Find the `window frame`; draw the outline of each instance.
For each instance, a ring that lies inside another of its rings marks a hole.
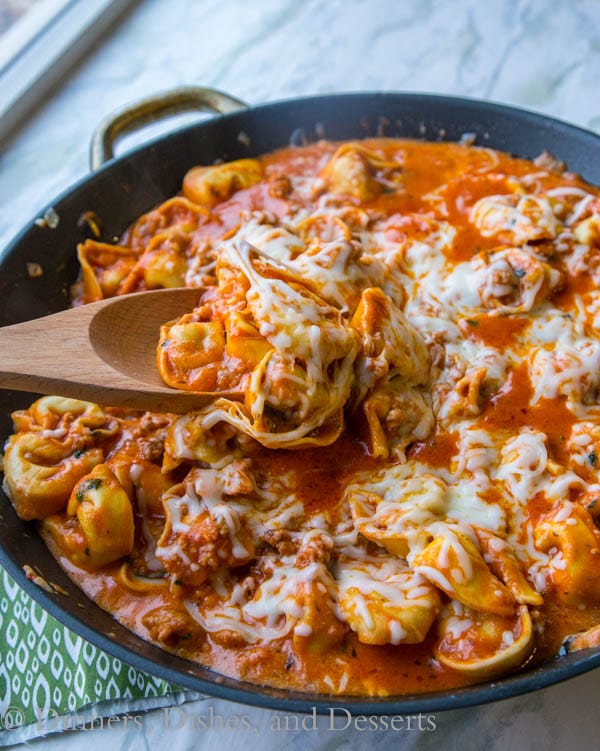
[[[12,136],[16,128],[31,111],[103,34],[108,32],[135,0],[43,0],[38,6],[34,6],[15,22],[3,35],[0,56],[0,144]]]

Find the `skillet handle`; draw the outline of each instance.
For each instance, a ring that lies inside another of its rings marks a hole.
[[[188,111],[205,111],[223,114],[249,108],[247,104],[236,98],[212,88],[191,86],[178,88],[148,97],[123,107],[108,115],[98,126],[93,134],[90,147],[90,165],[93,172],[114,157],[114,145],[124,135],[135,131],[144,126],[173,115]]]

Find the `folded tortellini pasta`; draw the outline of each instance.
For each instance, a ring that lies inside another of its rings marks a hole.
[[[322,171],[322,176],[331,193],[349,196],[364,201],[374,200],[385,191],[396,188],[401,184],[402,176],[402,165],[396,162],[382,158],[372,151],[357,143],[351,143],[341,145]]]
[[[512,615],[504,616],[471,610],[453,599],[443,610],[439,619],[440,640],[436,648],[436,656],[442,664],[472,679],[490,679],[508,672],[524,663],[532,651],[534,640],[533,626],[531,616],[527,607],[523,605]]]
[[[359,346],[359,338],[355,330],[347,324],[339,310],[325,302],[283,266],[263,256],[247,243],[230,243],[223,251],[217,266],[218,289],[207,291],[196,311],[162,328],[158,354],[159,367],[166,382],[175,387],[222,394],[224,398],[214,405],[223,419],[262,443],[272,447],[331,443],[343,429],[343,410],[353,384],[353,366]]]
[[[435,587],[428,583],[426,579],[399,561],[385,558],[354,560],[341,557],[334,570],[339,589],[338,599],[340,616],[357,634],[360,641],[367,644],[381,645],[386,644],[412,644],[422,642],[440,609],[440,597]]]
[[[259,161],[252,159],[242,159],[236,161],[209,166],[201,166],[195,167],[188,171],[184,178],[183,187],[184,195],[192,201],[199,204],[210,208],[216,204],[229,198],[235,191],[250,187],[260,181],[263,171]]]
[[[17,411],[12,415],[17,433],[10,437],[5,446],[4,461],[4,486],[19,516],[25,520],[42,519],[63,510],[76,483],[104,459],[103,444],[117,438],[121,430],[118,422],[97,405],[79,400],[55,396],[46,396],[36,400],[27,410]]]

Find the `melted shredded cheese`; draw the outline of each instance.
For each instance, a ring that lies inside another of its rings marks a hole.
[[[600,593],[580,591],[577,569],[596,551],[600,462],[600,296],[597,292],[600,213],[597,192],[568,176],[521,164],[512,175],[510,159],[490,150],[453,146],[452,158],[428,167],[425,145],[375,141],[369,144],[320,145],[305,161],[300,147],[280,170],[277,161],[242,160],[189,173],[182,197],[139,220],[126,237],[132,248],[84,245],[83,301],[150,286],[198,285],[205,288],[196,310],[168,325],[161,345],[168,349],[179,334],[184,377],[204,373],[214,398],[199,412],[165,418],[164,435],[154,435],[146,418],[109,417],[96,405],[48,397],[14,416],[16,433],[7,444],[4,485],[22,514],[42,508],[49,497],[66,500],[91,466],[78,472],[80,457],[93,448],[99,460],[130,468],[118,478],[140,517],[141,559],[149,572],[168,573],[173,588],[182,578],[184,613],[209,634],[232,634],[253,646],[287,640],[299,654],[305,641],[320,655],[352,630],[358,640],[373,645],[423,642],[438,618],[437,646],[456,645],[451,669],[461,670],[460,654],[485,652],[492,631],[497,646],[482,664],[516,651],[519,627],[541,600],[576,591],[580,601],[565,605],[581,611],[600,602]],[[357,673],[342,655],[321,671],[319,689],[356,690]],[[161,478],[153,492],[144,485],[145,463],[131,457],[165,443]],[[349,424],[346,440],[363,439],[379,462],[353,465],[335,446]],[[287,452],[323,447],[330,464],[319,469],[323,492],[312,492],[309,453],[296,452],[294,465]],[[157,542],[155,502],[162,497],[165,530]],[[404,165],[410,151],[425,148],[418,169]],[[206,207],[193,203],[206,194],[215,199]]]

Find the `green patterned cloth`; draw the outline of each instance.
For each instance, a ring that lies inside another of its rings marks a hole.
[[[0,747],[69,727],[69,716],[75,713],[74,722],[83,717],[110,716],[128,711],[180,703],[197,696],[127,665],[118,659],[111,657],[72,632],[53,618],[36,603],[0,567]]]

